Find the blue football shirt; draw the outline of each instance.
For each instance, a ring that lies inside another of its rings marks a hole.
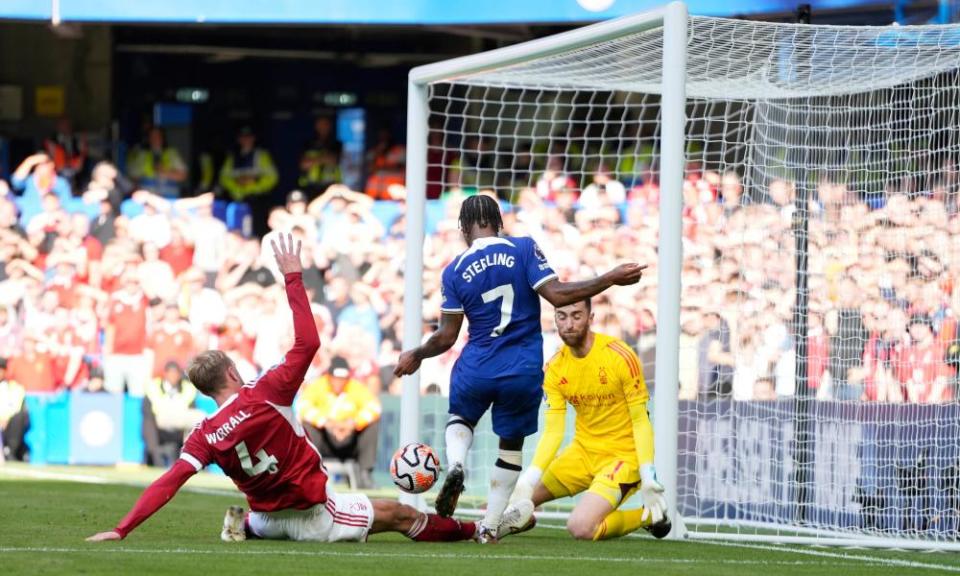
[[[540,318],[541,312],[539,296],[536,289],[557,276],[532,238],[506,237],[482,237],[474,241],[471,247],[447,266],[442,274],[442,312],[464,313],[469,324],[469,340],[454,368],[454,377],[496,378],[504,376],[540,374],[543,366],[543,348]]]

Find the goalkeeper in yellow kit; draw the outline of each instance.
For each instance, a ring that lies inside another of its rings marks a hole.
[[[498,531],[501,536],[528,530],[534,525],[533,510],[544,502],[585,492],[567,521],[567,529],[576,539],[599,540],[622,536],[643,527],[660,539],[671,531],[662,485],[657,481],[654,466],[654,436],[646,405],[649,398],[638,356],[623,341],[589,330],[593,316],[589,299],[556,309],[555,317],[559,334],[565,345],[548,363],[544,383],[546,404],[545,426],[531,465],[520,477]],[[576,427],[572,442],[556,457],[564,436],[567,402],[576,410]],[[637,491],[641,493],[643,509],[619,510],[620,505]]]

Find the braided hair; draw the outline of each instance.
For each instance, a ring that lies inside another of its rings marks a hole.
[[[498,202],[487,195],[479,194],[465,198],[461,207],[459,217],[459,225],[465,235],[470,232],[474,224],[481,228],[492,227],[495,234],[499,234],[503,226],[503,222]]]

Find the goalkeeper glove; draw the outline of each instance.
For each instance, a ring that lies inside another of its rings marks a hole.
[[[532,500],[534,489],[539,480],[542,475],[542,471],[535,466],[531,466],[524,470],[518,479],[510,498],[508,502],[513,503],[522,500]]]
[[[664,488],[659,482],[656,477],[656,472],[653,464],[647,464],[642,466],[640,471],[641,481],[640,494],[643,502],[644,512],[641,519],[645,521],[649,519],[651,524],[657,524],[665,519],[667,506],[664,494]]]

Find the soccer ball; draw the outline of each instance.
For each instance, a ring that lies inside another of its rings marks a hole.
[[[418,494],[429,490],[438,478],[440,469],[439,462],[432,448],[426,444],[414,442],[406,445],[397,450],[393,456],[390,468],[391,477],[396,486],[406,493]]]

